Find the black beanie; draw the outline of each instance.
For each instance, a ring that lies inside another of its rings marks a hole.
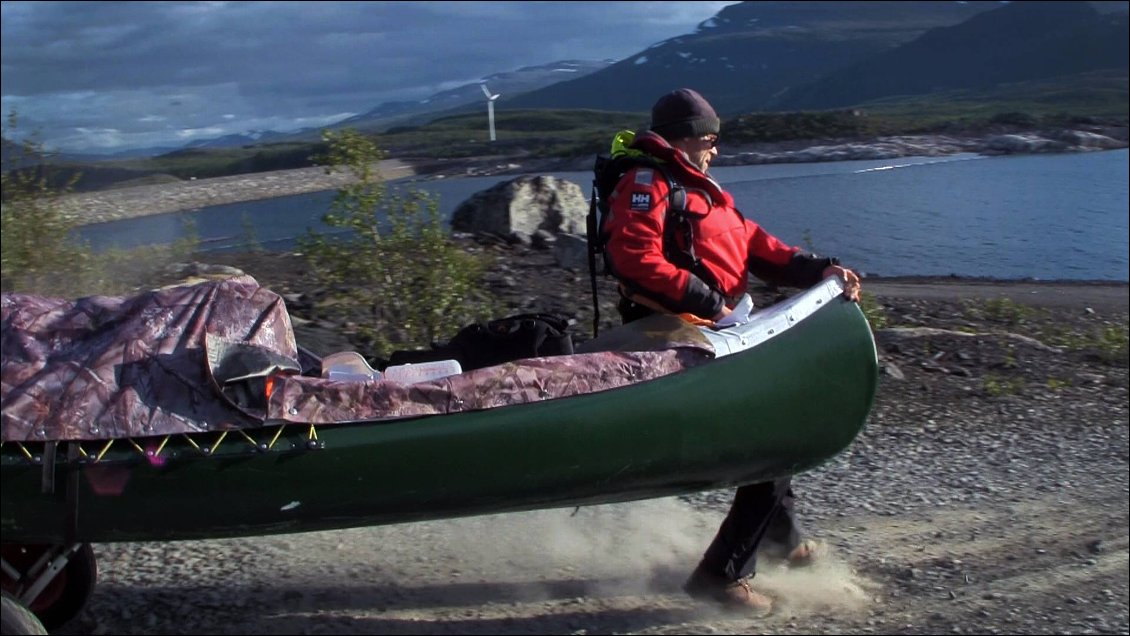
[[[720,119],[707,100],[694,90],[687,88],[681,88],[665,95],[659,99],[653,107],[650,129],[670,141],[690,137],[695,137],[711,134],[718,134],[720,130]]]

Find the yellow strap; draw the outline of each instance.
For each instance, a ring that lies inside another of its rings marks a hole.
[[[16,442],[17,448],[24,454],[26,458],[30,460],[34,460],[33,456],[26,448],[21,442]]]
[[[111,439],[106,442],[101,451],[97,454],[94,460],[96,463],[102,459],[102,458],[111,447],[115,440]]]
[[[223,431],[220,436],[212,446],[209,450],[209,453],[214,453],[219,446],[227,436],[227,431]]]
[[[271,440],[268,446],[268,450],[272,449],[275,444],[279,438],[283,430],[284,425],[280,425],[277,431]]]

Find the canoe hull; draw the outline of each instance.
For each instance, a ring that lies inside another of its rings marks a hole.
[[[874,340],[857,304],[836,299],[788,330],[752,348],[679,373],[600,393],[450,415],[318,427],[312,440],[310,429],[301,425],[267,426],[208,448],[218,437],[197,436],[188,446],[162,448],[146,456],[160,440],[139,440],[133,449],[121,441],[103,452],[89,441],[82,446],[89,456],[79,459],[75,442],[60,443],[55,461],[45,461],[47,445],[4,445],[1,522],[4,543],[112,542],[212,538],[310,531],[566,506],[599,504],[680,494],[767,480],[812,469],[843,451],[860,431],[871,407],[878,376]]]

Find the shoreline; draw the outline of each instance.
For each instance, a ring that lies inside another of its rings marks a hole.
[[[351,182],[354,178],[347,172],[327,173],[324,167],[302,168],[118,188],[65,195],[58,200],[63,213],[75,219],[77,226],[90,225],[142,217],[190,211],[202,207],[268,199],[337,189]],[[390,181],[415,176],[417,172],[412,164],[397,158],[380,161],[377,169],[384,179]]]
[[[327,174],[324,167],[301,168],[68,194],[59,198],[60,210],[81,226],[155,215],[182,212],[210,206],[268,199],[337,189],[353,180],[346,171]],[[1046,135],[1001,135],[985,138],[960,138],[942,135],[885,137],[866,142],[837,140],[812,140],[737,146],[718,157],[715,166],[731,166],[885,159],[920,156],[935,157],[969,153],[991,156],[1009,154],[1062,154],[1126,149],[1129,145],[1121,133],[1112,137],[1075,131]],[[528,159],[501,156],[452,160],[397,158],[380,161],[377,169],[386,181],[417,177],[428,179],[515,175],[543,172],[584,171],[591,169],[591,157],[576,158]]]

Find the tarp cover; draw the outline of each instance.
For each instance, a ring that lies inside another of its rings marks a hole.
[[[647,346],[634,336],[636,351],[601,351],[546,358],[529,358],[428,382],[405,385],[387,381],[340,381],[298,375],[298,350],[283,299],[246,275],[230,279],[168,288],[125,298],[97,296],[74,300],[10,293],[2,294],[2,441],[94,440],[180,434],[261,426],[267,421],[323,424],[424,416],[508,406],[616,388],[677,372],[713,358],[709,343],[692,329],[664,328],[666,317],[622,329],[647,329]],[[265,376],[275,374],[269,403],[262,386]]]
[[[256,419],[225,400],[211,380],[204,347],[207,336],[254,345],[295,360],[297,348],[283,300],[248,276],[169,288],[127,297],[92,296],[74,300],[10,293],[2,295],[2,440],[32,441],[105,439],[220,430],[256,425]]]

